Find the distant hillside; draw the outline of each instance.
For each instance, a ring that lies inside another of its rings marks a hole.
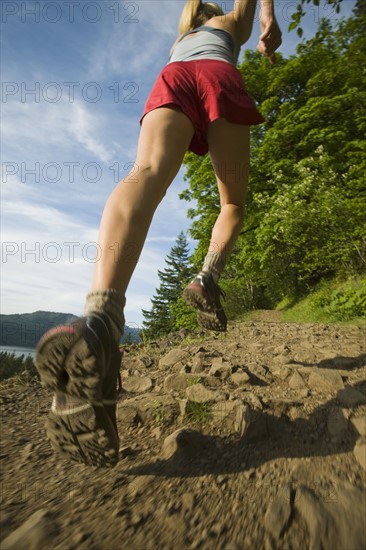
[[[76,315],[69,313],[65,313],[42,311],[38,311],[33,313],[23,314],[0,315],[0,345],[34,348],[41,337],[46,331],[61,324],[69,323],[78,320]],[[126,340],[134,342],[140,342],[139,328],[131,328],[126,326],[124,336],[121,342]]]

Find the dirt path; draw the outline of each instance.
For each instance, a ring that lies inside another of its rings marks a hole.
[[[113,470],[97,470],[61,461],[52,453],[44,433],[44,423],[52,397],[35,383],[31,385],[4,384],[0,392],[2,415],[1,448],[1,548],[49,550],[186,549],[315,549],[336,550],[365,548],[366,480],[366,351],[365,328],[355,326],[305,325],[259,321],[230,325],[228,335],[193,337],[182,334],[145,346],[132,346],[126,350],[122,373],[124,392],[118,406],[121,460]]]

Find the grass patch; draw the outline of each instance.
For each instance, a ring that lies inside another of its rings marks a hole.
[[[188,421],[194,424],[198,424],[203,425],[208,423],[213,416],[212,411],[212,406],[210,402],[199,403],[191,401],[187,401],[185,412],[186,413],[186,417]]]
[[[366,278],[355,278],[344,282],[331,281],[321,283],[315,291],[294,305],[287,304],[283,301],[276,307],[282,311],[282,320],[289,322],[316,322],[320,323],[349,322],[366,323]]]
[[[263,310],[251,310],[240,314],[239,315],[235,317],[234,321],[236,322],[240,322],[255,321],[257,320],[259,312]]]
[[[192,386],[200,383],[202,379],[200,378],[202,377],[186,377],[187,384],[188,386]]]
[[[163,425],[165,424],[167,420],[165,407],[163,403],[159,401],[154,401],[152,406],[153,410],[153,414],[155,422],[159,425]]]

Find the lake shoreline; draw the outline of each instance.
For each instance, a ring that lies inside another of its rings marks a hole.
[[[27,356],[31,356],[34,360],[35,358],[36,350],[33,348],[17,346],[12,346],[0,345],[0,352],[3,353],[13,354],[18,357],[23,356],[21,355]]]

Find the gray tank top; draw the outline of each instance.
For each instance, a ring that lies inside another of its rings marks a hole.
[[[237,61],[234,56],[235,46],[234,40],[231,34],[225,30],[203,25],[185,33],[181,36],[172,53],[169,59],[169,63],[177,61],[186,61],[202,59],[212,59],[225,61],[235,65]],[[187,35],[195,33],[200,31],[208,31],[186,40],[181,40]]]

